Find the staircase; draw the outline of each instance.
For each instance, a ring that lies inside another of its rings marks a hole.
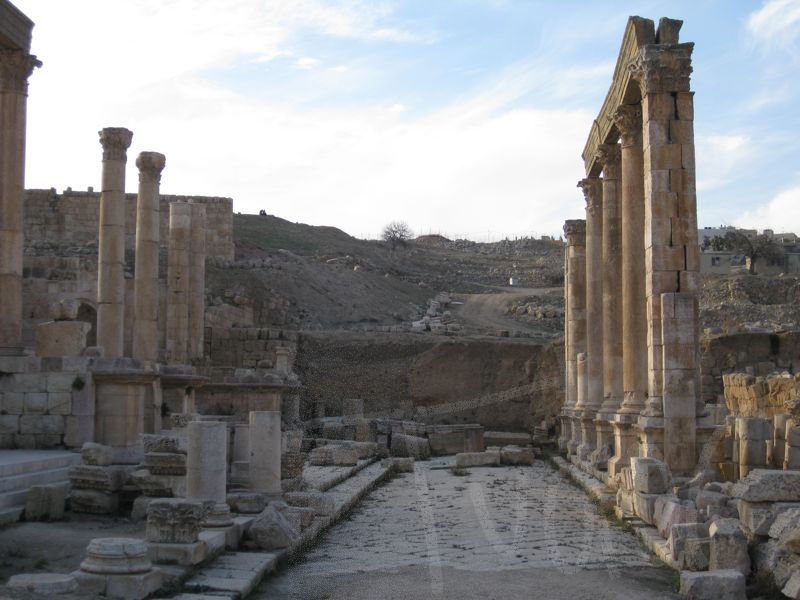
[[[0,526],[19,521],[23,513],[28,492],[32,486],[55,483],[68,483],[68,467],[82,462],[80,454],[62,450],[0,450]]]

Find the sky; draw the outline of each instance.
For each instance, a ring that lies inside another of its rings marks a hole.
[[[136,154],[148,150],[166,154],[161,193],[233,197],[235,212],[273,214],[291,221],[336,226],[357,237],[375,238],[388,221],[405,220],[417,234],[433,233],[482,241],[521,236],[560,235],[564,219],[583,217],[584,203],[576,183],[583,175],[582,148],[608,89],[628,16],[682,18],[681,41],[694,41],[693,71],[699,224],[703,226],[733,225],[800,232],[800,0],[680,0],[631,2],[619,0],[139,0],[11,0],[35,22],[32,50],[44,64],[29,80],[26,188],[100,188],[101,150],[96,132],[107,126],[125,126],[134,132],[127,168],[127,191],[137,191]]]

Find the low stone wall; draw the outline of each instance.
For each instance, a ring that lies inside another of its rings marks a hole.
[[[724,389],[724,398],[731,415],[742,417],[771,417],[777,414],[786,414],[786,402],[798,400],[800,396],[800,375],[781,374],[775,373],[765,376],[758,376],[746,373],[733,373],[722,376]]]
[[[289,365],[294,362],[296,350],[297,332],[289,330],[247,327],[234,328],[216,327],[208,327],[206,331],[206,354],[214,365],[238,367],[243,368],[263,368],[270,369],[275,366],[275,352],[277,348],[282,347],[289,349]]]

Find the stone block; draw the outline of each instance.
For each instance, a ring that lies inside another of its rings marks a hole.
[[[29,592],[47,597],[55,595],[68,594],[77,590],[78,584],[74,576],[70,574],[40,573],[34,574],[19,574],[11,576],[7,583],[8,588],[21,588]]]
[[[710,551],[711,538],[687,538],[684,543],[682,563],[679,567],[692,571],[708,571]]]
[[[655,515],[654,517],[656,500],[661,496],[657,494],[647,494],[640,492],[634,492],[633,500],[635,512],[636,515],[649,525],[655,525]]]
[[[146,538],[150,542],[178,544],[192,544],[198,540],[198,536],[204,516],[204,508],[201,502],[182,499],[156,499],[148,505],[147,516]]]
[[[716,571],[702,572],[682,571],[680,575],[680,596],[689,600],[718,600],[722,599],[729,600],[747,600],[745,578],[740,572],[733,570],[714,570]]]
[[[23,394],[23,413],[29,415],[38,414],[42,414],[46,413],[48,405],[48,396],[46,392],[40,392],[27,392]]]
[[[21,415],[24,411],[24,393],[8,391],[6,392],[0,392],[0,412],[3,415]]]
[[[697,495],[695,502],[698,510],[704,510],[711,506],[718,507],[722,507],[727,506],[729,498],[726,494],[709,490],[701,490]]]
[[[455,455],[455,466],[460,468],[473,467],[496,467],[501,465],[501,454],[499,450],[495,450],[487,449],[487,451],[480,453],[460,453]]]
[[[209,552],[207,544],[203,541],[196,541],[198,542],[181,544],[173,543],[148,543],[148,557],[152,562],[160,564],[175,564],[183,566],[193,566],[202,563],[208,556]]]
[[[143,573],[116,575],[106,575],[90,573],[80,570],[72,573],[78,583],[79,591],[85,594],[90,594],[94,597],[102,596],[124,600],[142,600],[153,594],[161,587],[163,579],[162,571],[153,567],[150,571]]]
[[[791,576],[782,590],[783,595],[793,600],[800,600],[800,571],[795,571]]]
[[[653,458],[633,457],[630,462],[631,475],[633,483],[633,488],[635,492],[639,492],[645,494],[663,494],[667,492],[671,482],[671,475],[667,466],[664,462]]]
[[[502,447],[500,453],[501,464],[506,465],[532,465],[534,461],[534,453],[532,448],[528,447],[524,448],[513,445]]]
[[[265,509],[268,503],[268,499],[265,494],[250,492],[236,492],[227,494],[226,501],[232,511],[241,514],[259,514]]]
[[[256,517],[246,534],[261,550],[277,550],[289,546],[296,540],[300,533],[281,513],[273,503],[266,508],[263,512]]]
[[[781,538],[790,531],[800,527],[800,509],[794,508],[791,504],[787,509],[779,512],[775,516],[774,520],[769,528],[768,534],[770,538],[777,539]]]
[[[81,321],[51,321],[39,324],[36,329],[36,355],[40,357],[70,356],[75,357],[81,356],[81,354],[86,347],[86,340],[91,327],[89,323]]]
[[[738,521],[734,519],[718,519],[709,525],[709,535],[711,542],[709,560],[709,570],[730,569],[738,571],[745,576],[749,575],[751,566],[748,550],[748,540]]]
[[[77,513],[100,514],[116,514],[119,506],[119,499],[118,494],[91,489],[72,489],[70,495],[71,511]]]
[[[65,429],[63,441],[65,446],[69,448],[79,448],[94,438],[94,418],[90,416],[65,416]]]
[[[313,508],[317,516],[328,517],[334,513],[335,509],[335,502],[333,497],[319,491],[311,491],[307,492],[290,492],[284,495],[287,504],[291,506],[307,507]]]
[[[776,518],[782,513],[797,514],[800,510],[800,503],[776,503],[768,502],[756,503],[739,500],[737,504],[741,522],[752,534],[763,536],[769,535],[770,530]]]
[[[25,414],[20,417],[20,433],[25,434],[42,434],[63,435],[65,428],[65,421],[63,416],[57,415],[29,415]]]
[[[19,432],[20,415],[0,415],[0,434],[9,434],[13,435]]]
[[[99,466],[110,466],[113,462],[113,449],[109,446],[104,445],[92,442],[87,442],[82,446],[81,453],[82,462],[86,465]]]
[[[50,520],[55,520],[62,519],[64,515],[69,485],[66,483],[53,483],[55,484],[35,485],[30,488],[26,500],[24,518],[29,521]]]
[[[74,488],[81,489],[95,489],[108,492],[115,492],[125,484],[133,468],[114,465],[105,467],[88,465],[73,465],[68,472],[69,478]]]
[[[681,523],[671,526],[668,542],[672,558],[680,564],[684,562],[683,557],[687,539],[708,538],[708,528],[702,523]]]
[[[782,470],[754,469],[742,480],[733,486],[731,495],[749,502],[800,502],[800,471],[794,470]]]
[[[313,508],[307,507],[290,506],[283,502],[274,502],[276,508],[298,532],[301,532],[312,524],[316,516],[316,512]]]
[[[668,539],[672,526],[678,524],[697,523],[700,519],[694,504],[691,500],[681,500],[673,496],[664,495],[658,497],[655,502],[654,513],[655,524],[662,538]]]
[[[391,443],[390,452],[392,456],[406,457],[410,457],[416,460],[422,460],[430,458],[430,447],[427,438],[416,436],[396,433],[391,436]]]

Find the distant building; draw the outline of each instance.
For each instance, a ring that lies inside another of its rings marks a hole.
[[[698,230],[698,241],[701,247],[700,264],[700,273],[713,273],[722,274],[740,271],[747,271],[749,267],[749,259],[733,252],[713,250],[708,245],[711,239],[718,236],[723,238],[726,233],[736,231],[743,233],[750,239],[760,234],[757,229],[741,229],[731,226],[721,226],[719,227],[705,227]],[[761,274],[800,273],[800,243],[796,234],[792,233],[776,233],[770,229],[764,229],[761,234],[773,239],[784,247],[784,256],[778,259],[756,259],[755,272]]]

